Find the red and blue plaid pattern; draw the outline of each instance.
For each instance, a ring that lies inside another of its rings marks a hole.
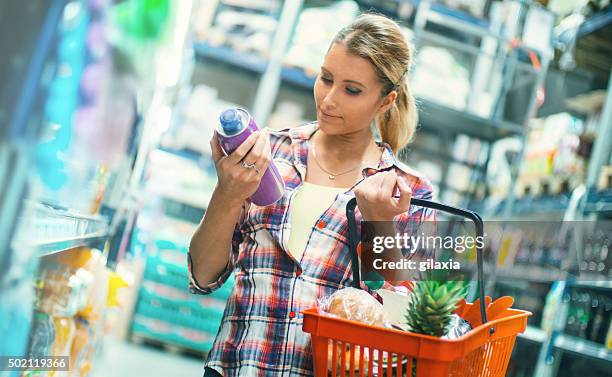
[[[287,250],[290,228],[289,216],[294,190],[301,185],[306,173],[308,150],[308,140],[317,128],[317,123],[310,123],[299,127],[270,133],[273,159],[285,181],[286,189],[283,197],[276,203],[266,207],[250,206],[235,230],[229,264],[216,282],[207,286],[199,286],[192,276],[190,280],[190,292],[198,294],[208,294],[221,286],[233,271],[236,284],[228,300],[220,329],[208,358],[206,365],[227,376],[309,376],[313,375],[310,336],[302,331],[302,310],[315,306],[318,299],[330,295],[335,291],[352,284],[348,243],[348,228],[345,210],[346,204],[354,195],[352,189],[338,195],[331,207],[324,212],[313,227],[301,260],[297,261]],[[399,162],[388,145],[383,143],[384,151],[377,169],[363,169],[363,177],[393,167],[399,175],[408,177],[415,198],[432,199],[432,189],[426,178]],[[433,219],[435,211],[412,206],[409,212],[395,218],[400,228]],[[358,222],[361,215],[357,209]]]

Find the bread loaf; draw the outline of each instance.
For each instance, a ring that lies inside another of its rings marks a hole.
[[[377,300],[364,290],[349,287],[340,290],[336,292],[329,298],[327,312],[342,318],[353,320],[376,326],[385,326],[386,322],[383,307]]]

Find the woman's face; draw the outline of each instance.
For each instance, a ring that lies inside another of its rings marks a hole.
[[[397,95],[394,90],[385,97],[381,98],[382,85],[377,78],[374,67],[368,60],[349,53],[344,45],[336,43],[331,47],[326,56],[314,86],[314,94],[317,111],[317,119],[320,127],[326,134],[333,135],[349,134],[369,129],[371,123],[377,113],[385,112],[393,103]]]

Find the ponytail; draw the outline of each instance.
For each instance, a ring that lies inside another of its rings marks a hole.
[[[405,79],[402,79],[397,91],[398,95],[394,103],[389,110],[384,113],[377,116],[376,123],[383,142],[389,144],[395,154],[412,141],[416,128],[418,119],[418,115],[415,98],[410,91],[409,85]]]

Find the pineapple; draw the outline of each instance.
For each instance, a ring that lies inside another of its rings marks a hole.
[[[440,337],[445,336],[446,328],[450,321],[457,304],[467,293],[465,288],[462,282],[442,282],[434,280],[419,281],[414,283],[414,288],[409,297],[409,306],[406,313],[406,320],[410,331],[417,333]]]

